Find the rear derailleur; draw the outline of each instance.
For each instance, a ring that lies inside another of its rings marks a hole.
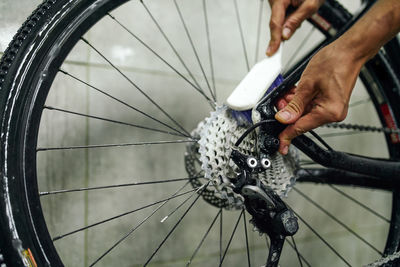
[[[252,215],[252,222],[259,232],[268,235],[271,242],[266,267],[278,266],[279,260],[286,236],[293,236],[299,229],[297,218],[294,214],[278,195],[276,192],[262,183],[256,178],[256,174],[263,172],[270,167],[271,163],[267,156],[277,152],[279,145],[278,134],[282,128],[277,121],[269,120],[271,121],[260,127],[259,136],[259,144],[260,156],[258,159],[244,154],[235,149],[232,150],[231,158],[239,168],[240,172],[234,182],[233,187],[234,192],[242,195],[245,199],[244,203],[247,211]],[[263,115],[270,115],[265,113],[265,108]]]

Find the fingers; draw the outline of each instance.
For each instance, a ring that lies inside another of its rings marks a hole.
[[[316,12],[323,2],[323,0],[287,0],[279,1],[269,0],[271,7],[270,31],[271,37],[268,47],[266,52],[267,56],[271,56],[277,51],[282,40],[286,40],[290,38],[303,21],[309,17]],[[285,18],[287,9],[290,4],[297,8],[292,14]]]
[[[275,119],[284,124],[291,124],[279,135],[280,143],[279,152],[284,155],[288,154],[288,149],[292,139],[297,136],[302,134],[307,131],[319,126],[324,122],[322,118],[324,116],[315,116],[313,110],[302,117],[303,114],[309,106],[316,94],[314,88],[314,84],[305,81],[298,86],[295,90],[295,94],[287,94],[277,102],[279,111],[275,115]]]
[[[282,98],[278,99],[275,106],[276,106],[278,110],[280,110],[287,106],[287,105],[294,97],[295,92],[296,88],[297,87],[294,87],[286,93]]]
[[[280,99],[279,99],[276,104],[277,109],[280,110],[286,107],[288,103],[284,98]]]
[[[298,99],[299,98],[294,97],[294,99],[290,102],[282,109],[277,113],[275,115],[275,119],[284,124],[289,124],[293,123],[300,118],[304,111],[305,107],[302,100]]]
[[[288,103],[292,101],[294,97],[294,93],[292,94],[288,94],[284,96],[285,101]]]
[[[287,17],[284,23],[282,31],[282,36],[284,40],[285,40],[289,39],[300,25],[305,20],[317,11],[320,5],[319,5],[318,1],[306,1],[299,5],[299,6],[294,13]]]
[[[320,126],[326,123],[342,121],[346,118],[348,107],[339,101],[335,101],[334,99],[330,99],[329,103],[325,103],[317,104],[316,100],[307,103],[305,111],[304,110],[300,113],[300,117],[297,117],[297,115],[293,115],[293,120],[289,120],[291,124],[289,125],[280,133],[279,138],[280,141],[279,152],[285,156],[288,152],[288,148],[292,140],[296,137]],[[276,119],[278,114],[284,110],[288,110],[289,106],[295,101],[299,101],[295,97],[290,103],[276,114]]]
[[[274,1],[270,0],[271,10],[270,26],[270,30],[271,38],[266,52],[267,56],[271,56],[278,50],[280,43],[282,39],[282,27],[284,23],[286,10],[290,3],[291,2],[287,0],[285,1]]]
[[[291,124],[297,121],[304,112],[306,108],[311,102],[314,98],[318,92],[316,85],[312,79],[302,77],[297,87],[292,88],[285,96],[286,97],[285,101],[289,102],[285,107],[275,114],[275,119],[284,124]]]
[[[304,112],[307,105],[311,102],[315,95],[315,91],[311,90],[307,90],[303,87],[301,88],[299,87],[295,94],[290,96],[286,96],[284,100],[289,103],[286,105],[275,114],[275,119],[284,124],[289,124],[293,123],[300,118],[300,117]],[[280,104],[282,107],[283,105],[281,102]]]
[[[293,124],[285,128],[285,130],[280,133],[279,138],[280,141],[279,152],[284,155],[288,154],[288,149],[291,142],[294,138],[306,132],[322,125],[326,122],[325,118],[317,111],[318,107],[313,110],[316,110],[308,113],[299,119]]]

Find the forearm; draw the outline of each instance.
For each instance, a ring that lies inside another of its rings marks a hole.
[[[382,46],[396,35],[400,30],[400,0],[380,0],[351,28],[341,37],[334,44],[339,48],[347,52],[352,59],[363,64],[377,53]]]

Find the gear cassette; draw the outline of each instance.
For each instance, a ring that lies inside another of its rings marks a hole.
[[[218,106],[215,111],[211,112],[210,117],[199,123],[196,129],[192,131],[192,136],[199,138],[199,142],[188,146],[185,159],[186,167],[191,178],[201,173],[203,181],[195,178],[191,185],[198,187],[209,181],[212,185],[202,192],[208,196],[203,196],[206,200],[212,204],[218,203],[217,206],[229,209],[238,209],[243,207],[243,196],[233,192],[233,183],[240,170],[230,158],[231,153],[235,143],[246,130],[242,123],[238,123],[232,115],[230,109],[226,106]],[[294,184],[296,179],[295,172],[298,165],[298,153],[296,149],[291,147],[287,156],[283,156],[278,153],[269,158],[271,164],[269,168],[262,173],[256,174],[256,178],[262,183],[273,190],[280,196],[287,196],[287,194]],[[243,141],[239,147],[234,148],[244,154],[257,157],[257,136],[255,132],[251,132]],[[198,162],[200,166],[196,170],[195,162]]]

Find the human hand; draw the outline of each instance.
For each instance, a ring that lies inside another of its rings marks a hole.
[[[325,0],[268,0],[271,7],[271,15],[269,27],[270,27],[271,38],[266,52],[267,56],[272,56],[278,49],[282,39],[286,40],[290,38],[303,21],[309,17],[317,11],[324,1]],[[290,5],[297,9],[286,18],[286,10]]]
[[[279,111],[275,116],[278,121],[289,125],[279,134],[280,143],[279,152],[284,155],[288,153],[288,149],[292,139],[306,132],[326,123],[336,122],[344,120],[347,114],[350,97],[359,73],[364,62],[362,59],[353,57],[351,51],[338,47],[337,42],[335,42],[330,45],[320,50],[310,61],[303,73],[297,87],[292,89],[285,95],[277,101],[276,105]]]

